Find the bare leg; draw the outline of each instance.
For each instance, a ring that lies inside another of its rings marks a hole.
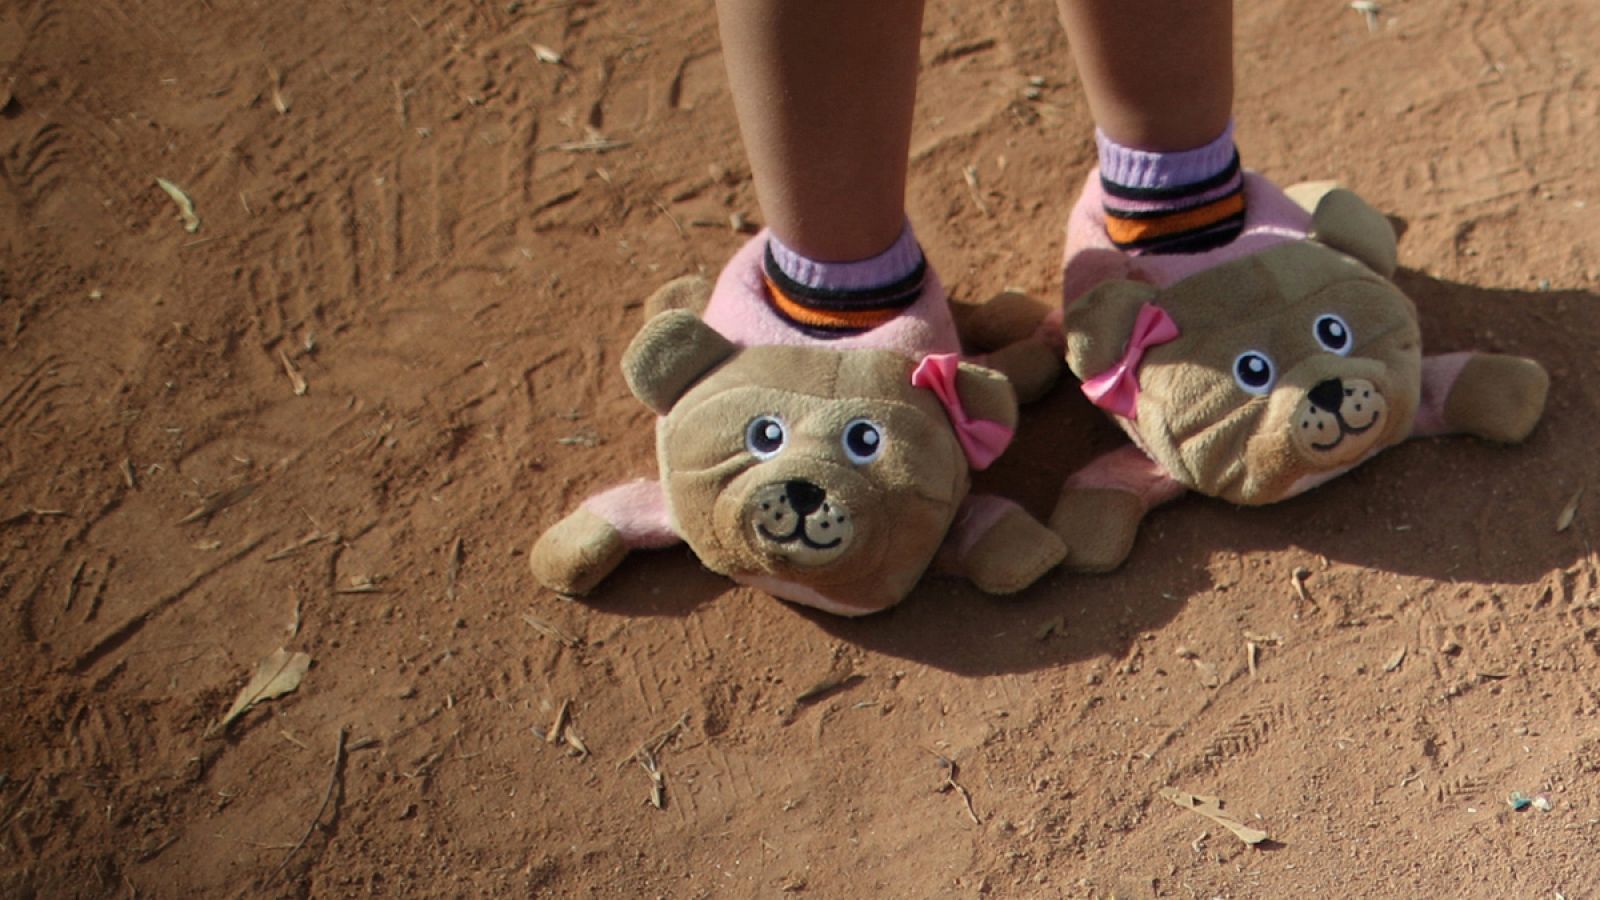
[[[1058,0],[1058,7],[1095,122],[1106,135],[1122,145],[1153,151],[1180,151],[1202,146],[1222,134],[1231,114],[1233,93],[1232,0]]]
[[[847,261],[870,258],[894,244],[905,225],[905,186],[924,0],[717,0],[719,25],[734,101],[761,208],[769,228],[785,244],[811,259]]]

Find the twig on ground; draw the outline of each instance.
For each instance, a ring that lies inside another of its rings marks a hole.
[[[342,775],[346,754],[347,727],[339,726],[336,750],[327,786],[321,803],[313,819],[300,839],[293,845],[279,865],[267,879],[268,884],[275,879],[286,867],[295,854],[303,847],[320,824]]]

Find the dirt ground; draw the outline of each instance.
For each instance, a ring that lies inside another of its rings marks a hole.
[[[892,613],[845,622],[733,588],[678,549],[636,556],[589,603],[539,590],[526,571],[530,540],[593,490],[651,469],[651,421],[616,367],[650,289],[679,273],[714,273],[759,217],[732,115],[709,1],[284,3],[159,0],[101,3],[12,0],[0,9],[0,547],[0,676],[10,686],[0,722],[0,892],[7,896],[413,896],[1600,897],[1600,474],[1596,340],[1600,335],[1600,6],[1588,0],[1384,0],[1373,26],[1342,0],[1240,5],[1238,135],[1246,164],[1282,182],[1335,177],[1406,223],[1399,282],[1419,301],[1429,348],[1514,351],[1540,358],[1555,379],[1545,422],[1521,448],[1450,438],[1407,444],[1308,496],[1261,510],[1190,498],[1154,514],[1126,568],[1106,577],[1053,574],[1018,598],[989,599],[958,583],[930,579]],[[1057,289],[1060,224],[1092,156],[1091,124],[1049,3],[929,3],[909,204],[924,245],[957,296]],[[1065,474],[1121,439],[1065,388],[1028,411],[1018,445],[984,482],[1045,515]],[[214,728],[262,659],[281,647],[313,660],[299,688]],[[1211,796],[1273,840],[1256,848],[1157,794],[1165,786]],[[561,708],[586,753],[544,739]],[[191,231],[158,176],[192,197],[199,228]],[[665,806],[656,808],[639,748],[653,749]],[[1543,796],[1539,807],[1513,811],[1511,792]]]

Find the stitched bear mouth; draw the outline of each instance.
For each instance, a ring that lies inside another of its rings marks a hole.
[[[1342,461],[1344,456],[1365,451],[1370,443],[1382,436],[1374,429],[1387,420],[1389,405],[1382,387],[1365,378],[1331,377],[1318,382],[1305,392],[1299,403],[1296,428],[1299,446],[1321,464]]]
[[[798,565],[823,565],[836,559],[850,545],[855,534],[855,526],[849,509],[822,487],[805,479],[790,479],[768,484],[756,490],[747,502],[744,515],[754,533],[753,537],[767,552]]]
[[[1375,411],[1367,424],[1359,427],[1350,425],[1339,412],[1332,413],[1339,427],[1339,434],[1331,442],[1323,443],[1311,442],[1310,445],[1312,449],[1322,452],[1333,450],[1342,444],[1345,438],[1351,436],[1358,436],[1367,432],[1377,425],[1381,417],[1381,412]]]
[[[765,538],[779,545],[791,544],[797,541],[808,548],[822,550],[831,549],[838,546],[842,543],[842,538],[836,538],[823,544],[812,540],[806,533],[806,520],[799,520],[796,525],[794,531],[787,535],[776,535],[763,525],[757,525],[758,532]]]

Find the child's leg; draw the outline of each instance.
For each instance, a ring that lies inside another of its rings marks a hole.
[[[719,0],[717,7],[724,54],[739,123],[763,215],[772,233],[791,249],[814,260],[851,261],[871,258],[892,246],[905,225],[904,201],[923,0]]]
[[[729,262],[714,293],[705,319],[741,344],[820,340],[876,343],[918,354],[954,348],[955,335],[938,281],[930,275],[905,213],[905,186],[918,64],[922,0],[718,0],[719,21],[732,92],[760,206],[769,228]]]
[[[1113,244],[1129,253],[1194,253],[1226,244],[1239,233],[1244,217],[1244,194],[1230,127],[1233,95],[1232,0],[1057,0],[1097,129],[1106,231]]]

